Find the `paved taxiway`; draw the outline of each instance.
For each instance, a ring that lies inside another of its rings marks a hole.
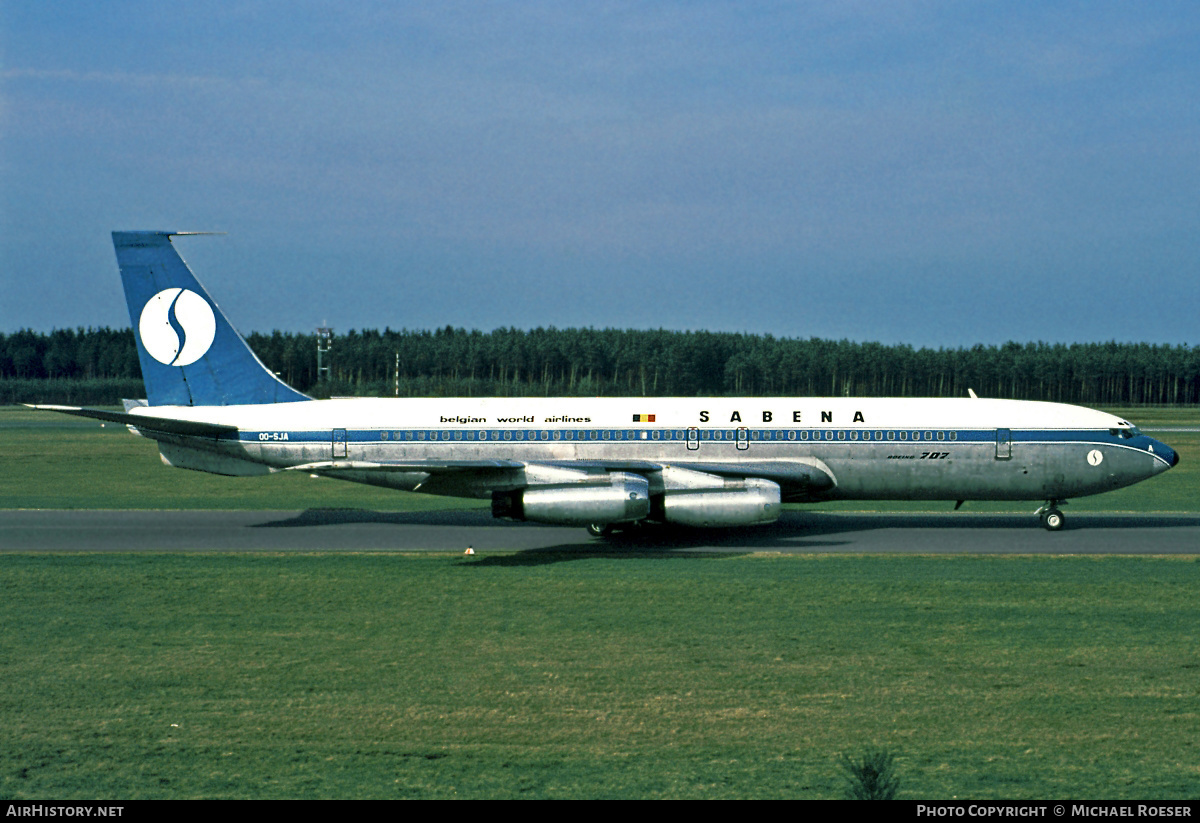
[[[624,551],[630,550],[917,553],[1154,554],[1200,554],[1200,515],[1092,514],[1067,512],[1068,528],[1054,534],[1041,529],[1033,514],[889,514],[788,512],[775,524],[758,528],[703,530],[651,530],[636,537],[601,541],[590,539],[581,528],[494,521],[486,510],[403,513],[356,510],[260,511],[104,511],[0,510],[0,551],[462,551],[468,546],[481,551],[541,550]]]

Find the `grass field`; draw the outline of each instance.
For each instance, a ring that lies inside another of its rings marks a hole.
[[[0,555],[0,799],[455,797],[837,798],[843,783],[837,757],[882,745],[897,755],[902,798],[1195,798],[1200,789],[1200,557],[861,556],[639,552],[622,551],[477,555],[335,554]],[[472,504],[293,476],[232,479],[162,467],[153,444],[116,427],[15,409],[0,409],[0,508],[303,508],[342,506],[383,510]],[[1157,434],[1181,452],[1181,466],[1138,487],[1071,503],[1073,510],[1198,511],[1200,433]],[[1167,410],[1128,411],[1138,425],[1195,426],[1200,412]]]
[[[0,644],[0,795],[11,798],[268,797],[838,797],[842,786],[835,755],[881,744],[897,754],[902,798],[1194,798],[1200,791],[1200,598],[1200,563],[1194,558],[601,555],[583,553],[479,556],[4,555]]]

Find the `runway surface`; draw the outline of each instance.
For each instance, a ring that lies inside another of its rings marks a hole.
[[[1200,515],[1068,514],[1067,529],[1053,534],[1041,528],[1033,514],[889,514],[789,512],[773,525],[755,528],[702,530],[652,529],[633,536],[600,541],[589,538],[582,528],[499,522],[482,510],[405,513],[352,510],[262,511],[112,511],[0,510],[0,551],[172,552],[191,551],[267,552],[354,551],[463,551],[470,545],[477,551],[637,551],[837,553],[1156,554],[1200,554]]]

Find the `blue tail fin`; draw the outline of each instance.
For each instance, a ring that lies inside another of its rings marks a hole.
[[[277,403],[311,399],[284,384],[259,361],[173,247],[170,238],[180,232],[140,231],[136,232],[113,232],[113,240],[134,331],[148,400],[151,406],[166,405],[198,406]]]

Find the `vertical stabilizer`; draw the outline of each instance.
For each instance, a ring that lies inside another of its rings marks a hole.
[[[113,232],[113,240],[134,332],[149,405],[176,405],[187,406],[261,404],[310,400],[281,381],[262,364],[186,265],[171,243],[171,237],[181,232],[139,231],[135,232]]]

